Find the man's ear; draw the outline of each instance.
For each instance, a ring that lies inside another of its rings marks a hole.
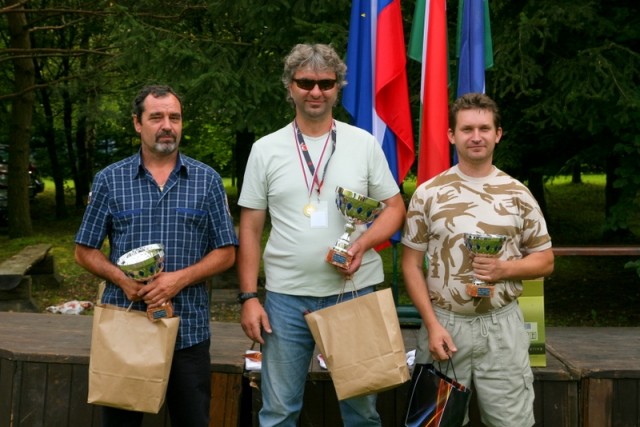
[[[141,132],[141,128],[142,126],[138,119],[138,117],[134,114],[132,116],[134,127],[137,133],[140,134]]]

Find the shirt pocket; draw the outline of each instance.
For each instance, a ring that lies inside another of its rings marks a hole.
[[[202,209],[178,207],[176,210],[176,214],[178,219],[177,224],[183,227],[185,232],[201,231],[206,229],[207,219],[207,211]]]
[[[143,209],[133,209],[121,211],[113,213],[113,223],[116,230],[123,230],[130,229],[130,227],[134,225],[136,219],[140,218],[141,214],[143,213]]]

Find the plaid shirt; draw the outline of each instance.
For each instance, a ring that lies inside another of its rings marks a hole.
[[[110,244],[110,259],[114,264],[120,256],[131,250],[148,244],[161,243],[165,245],[165,258],[164,271],[172,272],[189,266],[197,262],[213,249],[238,244],[234,229],[222,180],[217,172],[207,165],[183,155],[179,155],[177,163],[162,192],[142,163],[140,153],[110,165],[96,174],[93,185],[88,206],[75,240],[77,244],[99,249],[107,236]],[[187,348],[210,338],[208,293],[204,282],[185,288],[172,299],[175,311],[181,319],[176,349]],[[125,307],[130,304],[123,291],[117,286],[108,282],[101,302]],[[133,309],[146,310],[146,305],[140,301],[133,304]]]

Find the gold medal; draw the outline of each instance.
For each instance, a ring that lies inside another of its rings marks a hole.
[[[315,206],[311,203],[309,203],[305,205],[303,209],[303,212],[305,216],[310,217],[315,210],[316,210]]]

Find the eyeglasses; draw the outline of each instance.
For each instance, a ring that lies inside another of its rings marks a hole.
[[[334,88],[336,83],[336,79],[324,79],[320,80],[304,79],[295,79],[296,78],[292,79],[300,89],[307,90],[309,91],[314,89],[317,84],[321,91],[326,91]]]

